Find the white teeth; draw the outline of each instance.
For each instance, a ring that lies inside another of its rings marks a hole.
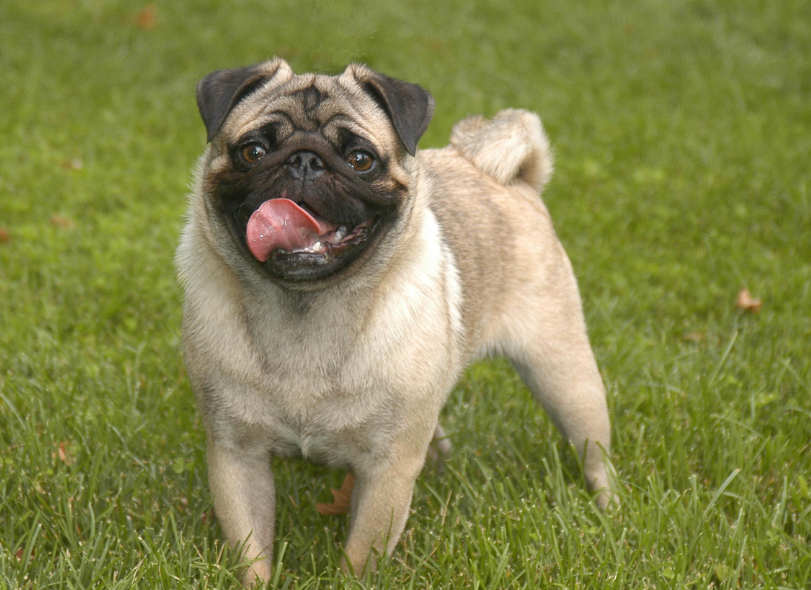
[[[326,245],[320,241],[319,241],[304,248],[295,250],[292,252],[303,253],[321,253],[326,251]],[[280,249],[280,252],[287,253],[284,249]]]
[[[346,235],[346,225],[340,225],[332,234],[329,238],[329,243],[334,245],[343,240]]]

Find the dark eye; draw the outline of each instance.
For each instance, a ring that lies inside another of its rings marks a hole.
[[[347,161],[354,170],[360,172],[365,172],[370,170],[374,163],[374,158],[369,153],[362,151],[356,151],[351,153],[347,159]]]
[[[249,164],[254,164],[266,155],[266,150],[260,144],[252,143],[242,148],[241,154],[244,161]]]

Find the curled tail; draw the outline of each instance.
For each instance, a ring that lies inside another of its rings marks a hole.
[[[499,112],[491,121],[481,116],[475,116],[462,120],[454,126],[451,136],[451,144],[464,157],[480,170],[501,184],[508,185],[517,180],[524,181],[538,191],[543,188],[551,176],[553,169],[553,159],[549,142],[537,114],[524,110],[510,109]]]

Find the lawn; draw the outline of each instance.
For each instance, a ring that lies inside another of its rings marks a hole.
[[[274,588],[810,588],[811,572],[811,14],[806,0],[662,0],[614,2],[420,0],[413,2],[196,1],[4,0],[0,9],[0,560],[0,588],[236,588],[237,560],[223,545],[206,482],[205,438],[180,355],[181,293],[172,267],[192,168],[206,141],[194,100],[195,83],[210,71],[283,55],[297,71],[339,72],[352,59],[424,86],[436,97],[436,115],[420,146],[444,146],[454,121],[471,114],[522,106],[540,113],[556,151],[557,171],[544,197],[579,278],[592,342],[606,383],[623,505],[617,514],[601,515],[586,492],[575,456],[507,364],[497,359],[474,365],[452,395],[441,419],[456,448],[442,473],[428,466],[418,481],[410,518],[400,546],[377,574],[353,582],[337,570],[348,519],[318,514],[314,504],[329,501],[344,474],[298,461],[276,461],[277,529]],[[734,301],[743,287],[762,302],[759,311],[741,309]]]

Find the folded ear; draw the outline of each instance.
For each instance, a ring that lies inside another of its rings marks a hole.
[[[433,97],[424,89],[418,85],[395,79],[363,67],[356,75],[365,90],[387,113],[399,138],[410,155],[415,155],[417,143],[427,128],[433,115],[435,103]]]
[[[245,98],[276,75],[284,61],[277,59],[272,61],[241,68],[214,71],[198,83],[196,93],[198,107],[207,131],[207,141],[210,142],[216,136],[227,116],[239,102]]]

